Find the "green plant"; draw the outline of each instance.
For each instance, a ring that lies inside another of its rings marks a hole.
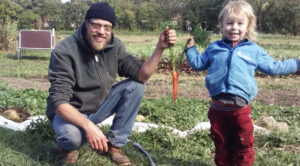
[[[192,37],[193,36],[196,43],[198,45],[205,48],[209,45],[210,41],[210,37],[212,36],[212,33],[206,30],[201,28],[200,26],[196,26],[193,31],[192,33]]]
[[[209,105],[208,101],[184,98],[179,98],[175,105],[171,98],[161,98],[159,99],[144,99],[141,104],[140,111],[139,113],[143,115],[153,123],[166,125],[182,130],[192,129],[196,124],[203,121],[207,121],[207,112]]]
[[[23,110],[31,115],[39,115],[44,114],[44,113],[46,109],[46,99],[48,95],[48,91],[38,91],[33,89],[17,90],[7,88],[6,86],[0,83],[0,109],[3,109],[2,110],[7,108],[11,109],[18,108],[23,108],[25,109]]]
[[[29,137],[27,138],[31,140],[28,142],[37,143],[37,141],[43,141],[41,142],[47,141],[51,141],[55,140],[55,134],[51,125],[51,123],[48,119],[42,118],[40,118],[35,121],[32,121],[28,127],[26,129],[25,134]]]
[[[1,24],[0,37],[0,50],[9,51],[16,51],[16,43],[15,41],[17,37],[18,33],[17,27],[17,23],[12,22],[8,21],[7,22],[6,24]]]
[[[178,84],[178,80],[180,67],[182,63],[183,57],[184,52],[188,43],[187,41],[185,45],[180,52],[176,58],[176,56],[174,50],[174,46],[172,45],[169,46],[170,55],[172,67],[172,72],[173,90],[173,100],[175,101],[177,100]],[[167,27],[171,29],[175,29],[177,27],[171,22],[167,21],[162,24],[162,28],[165,27]]]

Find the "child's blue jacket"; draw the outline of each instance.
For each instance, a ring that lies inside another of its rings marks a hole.
[[[191,47],[185,51],[186,53],[188,62],[193,69],[197,71],[205,70],[209,71],[206,77],[206,86],[211,97],[212,97],[222,92],[225,93],[230,93],[241,97],[249,102],[252,101],[257,94],[258,90],[255,78],[255,71],[258,70],[269,75],[278,75],[295,73],[300,68],[299,59],[289,59],[281,61],[276,61],[265,52],[263,48],[254,43],[245,39],[233,48],[231,45],[223,40],[216,41],[210,44],[203,54],[199,54],[195,46]]]

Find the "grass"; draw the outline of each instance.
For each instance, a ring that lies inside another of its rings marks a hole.
[[[159,128],[150,130],[144,133],[133,133],[129,138],[139,143],[148,151],[157,165],[179,166],[186,165],[213,165],[213,144],[209,137],[209,131],[197,132],[192,134],[185,138],[181,138],[174,135],[167,129]],[[2,150],[0,152],[0,161],[5,165],[59,165],[61,163],[55,159],[55,155],[56,145],[54,141],[54,136],[49,135],[50,128],[48,123],[44,122],[39,122],[37,126],[34,130],[29,130],[25,132],[17,132],[10,130],[0,128],[0,146]],[[256,142],[255,146],[256,154],[256,160],[255,165],[263,165],[269,163],[273,163],[276,165],[282,165],[299,164],[299,151],[296,150],[300,143],[299,130],[299,123],[290,123],[291,128],[291,132],[286,134],[280,133],[274,133],[268,136],[262,135],[256,135]],[[255,102],[253,110],[255,117],[259,117],[258,113],[262,110],[267,110],[269,114],[275,116],[276,119],[285,117],[284,121],[299,122],[299,116],[294,116],[298,108],[280,108],[262,105]],[[99,165],[100,163],[106,165],[113,165],[106,155],[102,155],[92,150],[85,144],[79,151],[81,157],[77,165]],[[170,118],[166,120],[164,115],[157,117],[152,114],[148,115],[144,113],[147,109],[155,107],[159,111],[162,102],[160,99],[144,100],[141,109],[141,113],[145,115],[147,119],[153,119],[150,117],[155,117],[155,121],[166,121],[168,124],[177,126],[172,119],[176,119],[178,115],[174,114],[169,114]],[[141,153],[129,143],[125,146],[125,151],[130,157],[135,165],[149,165],[145,156]],[[190,124],[190,119],[183,120],[180,126],[184,126]],[[189,111],[185,111],[183,117],[193,113]],[[172,110],[172,106],[166,107],[166,111]],[[190,105],[198,106],[200,104],[196,102]],[[180,99],[187,103],[191,102],[186,99]],[[108,126],[102,128],[106,133]],[[152,103],[151,106],[146,106],[148,102]],[[162,100],[172,100],[170,97]],[[204,103],[201,106],[205,107],[208,105]],[[204,110],[202,114],[206,114]]]
[[[132,132],[130,139],[139,143],[143,148],[149,152],[157,166],[213,166],[214,147],[207,130],[190,134],[185,139],[174,135],[169,129],[158,128],[141,133]],[[255,166],[269,165],[278,166],[285,165],[296,166],[300,165],[300,106],[280,106],[276,104],[268,105],[255,101],[252,104],[254,121],[263,116],[272,116],[278,121],[287,123],[289,127],[289,133],[274,132],[270,135],[255,134],[255,145],[256,157]],[[30,128],[23,132],[18,132],[0,127],[0,165],[15,166],[31,165],[42,166],[63,165],[55,157],[56,147],[55,136],[48,121],[41,120],[32,124]],[[191,130],[198,122],[207,121],[208,100],[201,100],[194,98],[180,97],[175,105],[171,96],[165,96],[161,98],[144,98],[141,105],[140,114],[144,115],[147,122],[170,126],[182,130]],[[11,78],[23,79],[40,78],[46,76],[51,51],[27,51],[25,56],[18,60],[15,54],[0,53],[0,77],[2,81]],[[47,90],[39,91],[35,89],[16,89],[0,80],[0,109],[22,107],[32,115],[45,114]],[[277,59],[295,58],[299,57],[300,37],[288,37],[277,35],[264,35],[260,37],[259,44],[263,46],[270,55]],[[158,39],[158,34],[134,35],[122,32],[116,32],[121,39],[130,53],[140,58],[146,58],[150,56]],[[300,87],[300,77],[288,76],[276,77],[257,77],[256,79],[260,90],[278,91],[282,90],[299,91]],[[85,144],[80,150],[80,159],[78,163],[72,165],[100,165],[115,166],[105,154],[100,154],[92,150]],[[204,88],[204,74],[190,76],[182,73],[180,77],[180,86],[184,89]],[[146,157],[129,142],[124,148],[125,152],[132,159],[133,165],[144,166],[150,165]],[[163,91],[165,86],[171,85],[167,74],[157,73],[148,81],[148,89],[155,91]],[[184,43],[188,35],[184,34],[178,34],[178,43]],[[109,129],[109,125],[100,128],[106,133]],[[213,35],[212,40],[220,39],[220,35]],[[168,50],[164,55],[164,60],[168,60]]]
[[[273,77],[257,77],[256,80],[258,84],[260,90],[261,89],[280,90],[285,90],[300,89],[300,77],[290,76],[275,76]]]
[[[187,136],[185,139],[172,134],[170,130],[162,128],[150,130],[144,133],[132,133],[131,139],[141,144],[150,154],[157,165],[177,166],[188,165],[213,165],[213,144],[209,137],[209,131],[196,132]],[[268,106],[255,102],[252,104],[253,110],[253,118],[256,119],[264,115],[272,116],[277,120],[287,122],[290,128],[290,133],[279,133],[275,132],[269,136],[256,134],[255,151],[256,149],[256,160],[255,165],[262,165],[268,163],[274,163],[274,165],[280,165],[299,164],[299,154],[300,136],[300,120],[299,107],[288,107]],[[0,153],[1,164],[8,165],[58,165],[63,164],[55,159],[56,146],[55,141],[55,137],[48,121],[40,121],[31,125],[31,128],[24,132],[16,132],[8,129],[0,128],[0,146],[2,150]],[[143,99],[139,114],[143,114],[148,122],[167,125],[183,130],[192,129],[198,122],[207,121],[208,101],[183,98],[179,98],[176,104],[172,103],[172,97],[156,99]],[[96,152],[90,149],[88,145],[84,145],[79,151],[81,157],[77,165],[96,165],[103,164],[108,166],[113,165],[107,156]],[[13,95],[0,99],[8,102],[16,100],[16,106],[18,102],[14,94],[18,94],[21,100],[29,96],[35,96],[35,98],[46,100],[46,96],[39,91],[31,90],[14,90],[2,88],[1,92],[6,92]],[[129,143],[125,146],[125,151],[129,156],[135,165],[149,165],[145,156]],[[104,132],[108,132],[109,126],[101,127]],[[27,107],[31,108],[35,107],[33,103],[27,103]],[[44,111],[44,105],[38,105],[40,111]]]
[[[41,51],[27,50],[25,56],[22,56],[20,60],[19,61],[16,55],[17,54],[10,54],[0,53],[0,76],[7,77],[25,78],[28,77],[42,77],[47,75],[48,68],[50,56],[50,51]]]
[[[209,101],[203,101],[191,99],[184,98],[178,100],[175,105],[172,98],[161,98],[160,100],[154,99],[144,99],[141,105],[140,110],[140,114],[144,115],[149,121],[149,122],[157,124],[170,126],[176,128],[180,130],[190,130],[200,122],[204,121],[208,121],[206,114],[209,105]]]

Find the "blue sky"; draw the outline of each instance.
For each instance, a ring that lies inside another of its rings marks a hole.
[[[62,3],[69,2],[71,1],[69,0],[61,0]]]

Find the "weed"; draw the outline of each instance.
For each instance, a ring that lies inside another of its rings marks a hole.
[[[141,105],[140,110],[140,114],[144,115],[148,119],[153,123],[166,125],[171,126],[180,130],[185,130],[193,128],[196,124],[202,121],[207,121],[207,113],[209,105],[208,101],[194,100],[196,99],[179,98],[176,103],[168,98],[163,98],[159,99],[144,99]]]
[[[0,83],[0,109],[11,108],[24,108],[24,111],[28,112],[31,115],[40,115],[45,113],[46,107],[46,97],[48,96],[48,92],[46,91],[38,91],[33,89],[17,90],[10,89],[8,88],[4,85]]]

